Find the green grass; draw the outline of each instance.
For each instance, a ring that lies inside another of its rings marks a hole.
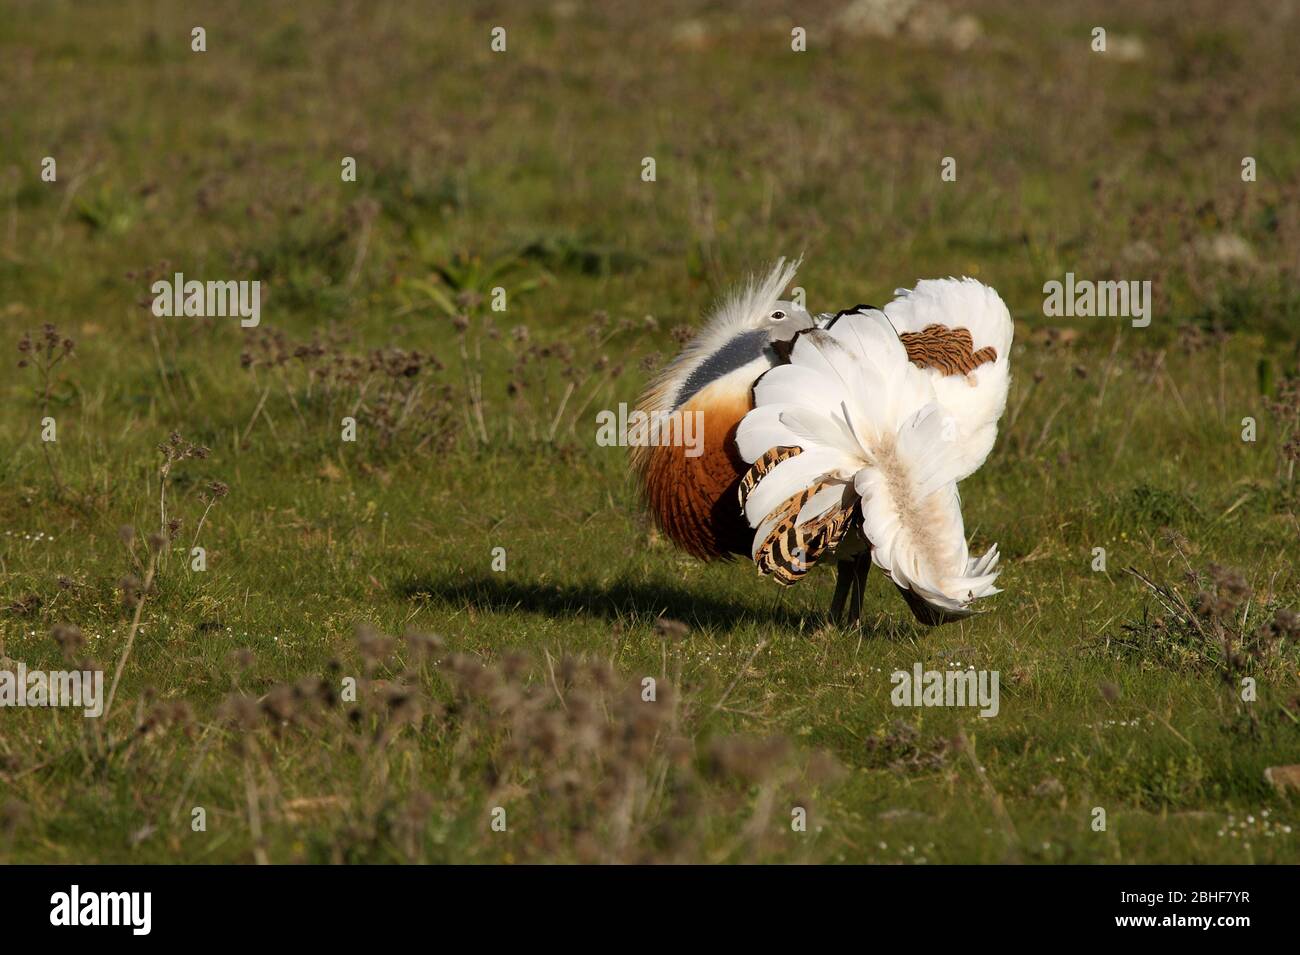
[[[1269,411],[1296,360],[1300,113],[1284,82],[1298,42],[1261,4],[1172,15],[1154,1],[1034,9],[992,0],[973,6],[983,37],[960,53],[935,40],[848,35],[829,10],[808,17],[809,52],[792,54],[786,8],[761,2],[744,16],[681,2],[651,16],[633,3],[426,12],[324,4],[300,11],[220,2],[194,20],[164,4],[28,4],[0,25],[0,329],[6,350],[49,321],[77,344],[49,381],[10,350],[0,395],[0,658],[50,670],[65,666],[51,629],[75,624],[107,678],[126,660],[113,712],[97,721],[68,710],[0,709],[0,862],[420,861],[1297,862],[1300,817],[1262,775],[1300,753],[1300,660],[1295,637],[1234,665],[1215,649],[1224,627],[1251,632],[1300,602],[1298,502],[1284,447],[1295,420]],[[628,403],[724,287],[782,254],[800,254],[812,309],[881,301],[919,277],[970,273],[998,288],[1018,322],[1011,398],[994,455],[961,489],[976,548],[998,541],[1005,569],[988,614],[933,631],[918,627],[888,584],[873,574],[862,632],[826,628],[827,572],[784,592],[741,563],[704,566],[671,549],[639,511],[622,449],[596,446],[595,411]],[[147,307],[151,277],[180,270],[192,278],[262,280],[262,327],[244,331],[234,319],[155,319]],[[1154,281],[1157,312],[1146,330],[1108,319],[1044,319],[1041,287],[1064,273]],[[890,672],[915,665],[1000,671],[1001,713],[892,707]],[[1192,600],[1210,563],[1240,569],[1254,596],[1225,615],[1175,619],[1128,567]],[[173,430],[210,450],[166,475],[166,514],[181,521],[133,628],[121,581],[148,575],[163,489],[159,446]],[[1091,26],[1143,39],[1145,57],[1125,63],[1089,51]],[[1219,262],[1197,251],[1224,234],[1246,240],[1254,258]],[[432,648],[356,634],[438,634]],[[229,485],[199,528],[210,481]],[[489,52],[489,29],[508,27],[508,53]],[[1259,680],[1258,702],[1239,702],[1241,676]],[[1258,182],[1240,182],[1241,156],[1258,157]],[[189,52],[192,26],[207,28],[207,53]],[[342,157],[358,159],[358,182],[339,181]],[[941,157],[958,159],[957,182],[940,182]],[[58,159],[58,182],[39,180],[45,155]],[[56,418],[58,441],[41,445],[43,416]],[[358,441],[339,440],[345,415],[358,418]],[[642,157],[657,158],[657,182],[640,181]],[[188,569],[196,532],[208,569]],[[791,831],[792,808],[808,809],[807,832]],[[507,288],[507,311],[489,309],[494,286]],[[293,349],[314,341],[323,354],[305,363]],[[334,699],[356,679],[357,703]]]

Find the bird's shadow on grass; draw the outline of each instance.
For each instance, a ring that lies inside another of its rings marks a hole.
[[[438,580],[423,576],[407,577],[395,583],[394,592],[406,600],[425,601],[453,607],[471,606],[480,611],[538,613],[554,618],[601,617],[611,620],[637,618],[652,620],[662,617],[704,628],[729,630],[750,622],[799,630],[820,625],[818,615],[779,606],[718,599],[666,583],[621,580],[605,585],[585,582],[568,584],[509,579],[496,574]]]

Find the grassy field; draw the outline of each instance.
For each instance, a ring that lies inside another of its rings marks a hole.
[[[1295,15],[1272,3],[918,4],[898,27],[871,2],[816,4],[796,23],[784,4],[580,3],[427,5],[72,3],[8,2],[0,26],[0,669],[94,666],[118,689],[105,717],[51,708],[0,708],[0,862],[631,861],[1268,863],[1300,861],[1300,811],[1264,770],[1300,761],[1300,501],[1294,471],[1300,452],[1300,101],[1291,82],[1300,42]],[[728,286],[781,255],[801,255],[810,309],[878,302],[921,277],[968,273],[998,288],[1017,322],[1011,399],[994,454],[962,488],[974,548],[1000,543],[1005,568],[987,614],[933,631],[918,627],[886,581],[873,574],[862,631],[825,627],[829,572],[783,592],[742,563],[703,565],[672,550],[639,511],[624,449],[597,446],[595,412],[629,403]],[[1065,276],[1152,281],[1154,321],[1044,317],[1042,284]],[[1001,712],[892,706],[890,672],[914,667],[999,670]],[[179,270],[188,278],[261,281],[261,320],[154,317],[150,284]],[[490,50],[492,27],[507,28],[507,51]],[[807,52],[791,51],[792,27],[807,29]]]

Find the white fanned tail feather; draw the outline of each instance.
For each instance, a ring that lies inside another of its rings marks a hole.
[[[772,514],[791,498],[822,484],[801,508],[795,521],[800,526],[842,506],[859,508],[861,530],[872,547],[873,560],[893,581],[947,619],[969,615],[976,600],[996,593],[998,553],[995,546],[978,558],[969,555],[956,481],[970,473],[973,453],[982,461],[988,450],[971,449],[971,441],[984,442],[980,427],[968,434],[954,407],[940,400],[932,375],[911,363],[890,317],[876,309],[845,316],[828,329],[805,332],[796,340],[788,363],[769,370],[754,387],[755,407],[740,424],[736,439],[744,460],[755,463],[774,447],[802,449],[769,469],[745,496],[745,515],[756,530],[755,553],[771,525]],[[960,387],[978,391],[963,380]]]
[[[896,289],[897,298],[883,309],[898,334],[919,333],[934,325],[969,332],[973,352],[992,352],[993,357],[965,375],[951,375],[934,368],[924,371],[935,390],[936,400],[951,418],[957,432],[959,482],[981,466],[995,443],[998,422],[1006,406],[1010,377],[1009,359],[1014,330],[1008,309],[996,291],[972,278],[920,280],[913,289]]]

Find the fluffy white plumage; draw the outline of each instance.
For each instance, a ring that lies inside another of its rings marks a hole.
[[[872,560],[899,586],[950,617],[967,615],[974,600],[996,593],[997,546],[979,557],[970,557],[956,484],[982,464],[993,445],[1009,382],[1010,316],[997,293],[972,279],[922,281],[882,310],[869,309],[842,317],[829,328],[804,332],[796,340],[788,363],[769,370],[754,387],[755,406],[738,427],[737,442],[744,460],[754,462],[774,447],[796,446],[804,450],[770,469],[747,496],[745,511],[749,524],[757,529],[755,553],[770,529],[772,512],[792,496],[828,480],[831,484],[811,496],[795,520],[801,526],[856,498],[863,533],[872,546]],[[968,330],[976,351],[988,345],[997,356],[963,376],[917,367],[909,359],[899,333],[920,332],[932,325]]]
[[[938,324],[968,329],[972,337],[974,352],[990,346],[997,353],[995,361],[981,366],[963,377],[946,375],[935,368],[924,371],[934,387],[937,401],[951,416],[957,428],[958,453],[961,461],[957,480],[963,479],[980,467],[992,449],[997,433],[997,423],[1005,408],[1010,379],[1009,364],[1013,327],[1008,310],[996,291],[972,278],[920,280],[913,290],[898,289],[895,293],[898,297],[883,309],[897,333],[919,332],[931,325]]]

